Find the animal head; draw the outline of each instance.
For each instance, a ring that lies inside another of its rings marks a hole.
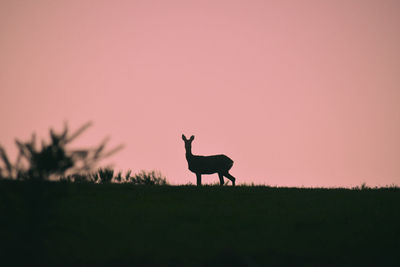
[[[185,149],[189,149],[190,151],[192,142],[194,140],[194,136],[193,135],[189,138],[191,139],[187,139],[185,135],[183,134],[182,133],[182,138],[185,144]]]

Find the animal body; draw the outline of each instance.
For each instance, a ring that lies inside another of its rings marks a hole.
[[[182,134],[182,138],[185,144],[186,156],[187,161],[189,170],[196,174],[197,180],[197,186],[201,186],[201,178],[202,174],[209,174],[218,173],[219,178],[221,187],[224,183],[224,177],[228,178],[232,182],[232,186],[236,186],[235,185],[236,178],[231,175],[229,171],[233,165],[233,160],[227,156],[222,154],[218,155],[206,156],[193,155],[191,150],[192,148],[192,143],[194,139],[193,134],[188,140],[184,134]]]

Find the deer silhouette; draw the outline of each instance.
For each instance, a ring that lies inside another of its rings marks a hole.
[[[192,148],[192,143],[194,139],[193,134],[188,140],[183,133],[182,138],[185,144],[186,158],[188,163],[188,167],[190,171],[196,174],[197,180],[197,186],[201,186],[201,174],[209,174],[218,173],[219,178],[221,187],[224,183],[224,176],[232,181],[232,186],[235,186],[235,182],[236,178],[229,174],[229,171],[233,165],[233,160],[226,156],[222,154],[218,155],[206,156],[193,155],[191,150]]]

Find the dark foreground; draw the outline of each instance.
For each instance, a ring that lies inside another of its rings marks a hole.
[[[61,265],[158,266],[400,266],[400,189],[359,190],[331,189],[302,189],[255,187],[205,187],[151,186],[49,183],[35,184],[23,182],[0,181],[0,265],[57,266]]]

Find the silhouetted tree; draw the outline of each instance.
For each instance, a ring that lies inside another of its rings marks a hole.
[[[68,150],[66,146],[92,125],[89,121],[72,134],[69,132],[67,123],[61,133],[57,133],[52,129],[50,129],[50,143],[43,141],[40,148],[37,147],[35,134],[33,134],[31,140],[27,142],[22,142],[16,139],[16,143],[19,152],[15,164],[11,163],[4,148],[0,147],[0,157],[3,163],[0,167],[0,178],[32,179],[37,180],[47,180],[52,176],[56,176],[60,177],[66,175],[67,171],[70,174],[78,174],[82,172],[88,172],[92,170],[99,161],[113,154],[122,148],[122,144],[106,152],[105,147],[108,141],[108,137],[96,147],[74,150]]]

